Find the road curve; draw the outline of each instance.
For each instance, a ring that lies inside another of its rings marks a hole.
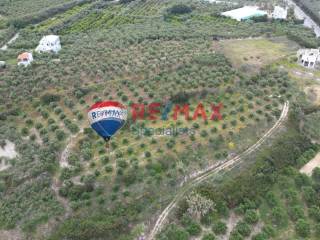
[[[241,159],[247,156],[259,148],[270,136],[276,132],[283,123],[288,115],[289,109],[289,103],[288,101],[284,104],[280,118],[277,121],[257,142],[242,153],[233,158],[229,160],[225,160],[216,164],[212,165],[196,174],[191,175],[188,180],[184,181],[181,188],[176,195],[169,205],[165,208],[159,216],[157,220],[155,225],[146,240],[153,240],[156,236],[161,230],[164,225],[167,218],[169,214],[179,201],[190,189],[211,177],[213,175],[221,171],[226,169],[231,168],[237,163],[239,163]]]

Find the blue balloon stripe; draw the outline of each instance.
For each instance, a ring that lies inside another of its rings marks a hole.
[[[117,119],[106,119],[92,124],[91,126],[98,134],[104,138],[109,138],[111,137],[124,125],[125,121]]]

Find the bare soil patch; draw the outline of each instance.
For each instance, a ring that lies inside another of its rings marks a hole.
[[[311,176],[314,169],[318,167],[320,167],[320,153],[318,153],[315,157],[315,158],[310,161],[300,169],[300,173],[303,173],[309,176]]]
[[[14,230],[0,230],[0,239],[7,240],[22,240],[24,239],[23,235],[20,230],[12,229]]]
[[[15,150],[15,144],[7,140],[5,140],[5,144],[6,143],[4,147],[1,147],[0,145],[0,157],[8,158],[11,159],[15,158],[18,154]]]
[[[314,104],[316,105],[320,105],[320,85],[311,85],[313,86],[309,86],[305,88],[305,92],[307,96],[309,101],[310,101]]]

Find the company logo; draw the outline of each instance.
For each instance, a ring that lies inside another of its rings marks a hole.
[[[101,111],[97,110],[96,111],[91,113],[92,117],[93,120],[99,118],[125,118],[123,117],[127,115],[127,110],[119,109],[121,110],[115,109],[111,109],[113,110],[108,109],[102,110]]]
[[[194,121],[199,119],[203,119],[204,121],[209,120],[222,120],[222,116],[221,112],[223,108],[223,103],[215,104],[211,104],[205,107],[202,103],[199,103],[194,111],[190,112],[190,104],[179,105],[181,104],[176,104],[174,105],[171,101],[166,104],[156,102],[147,105],[143,104],[134,104],[136,103],[131,104],[131,115],[133,121],[140,120],[158,120],[160,119],[164,121],[169,120],[170,117],[177,122],[179,116],[184,116],[185,120],[192,120]],[[206,109],[209,109],[211,113],[208,115]]]
[[[134,103],[130,105],[130,109],[131,117],[133,122],[140,120],[149,120],[153,121],[158,120],[166,121],[171,120],[177,121],[180,117],[184,117],[186,121],[195,121],[201,119],[204,121],[211,120],[219,121],[223,119],[221,112],[223,105],[222,103],[216,104],[210,104],[207,106],[201,103],[198,104],[194,111],[191,112],[191,108],[189,104],[174,104],[170,101],[165,104],[157,102],[146,104],[138,104]],[[92,128],[102,137],[107,141],[114,135],[115,135],[120,128],[123,127],[127,119],[128,112],[127,107],[118,102],[112,101],[107,101],[105,102],[99,102],[94,104],[88,111],[88,117]],[[138,135],[145,136],[159,135],[164,136],[189,135],[195,135],[195,129],[191,128],[180,128],[175,127],[163,128],[148,128],[144,126],[133,126],[132,130]]]

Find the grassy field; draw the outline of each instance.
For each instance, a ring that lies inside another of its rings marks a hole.
[[[284,38],[279,38],[269,39],[264,38],[260,39],[238,40],[227,40],[221,42],[222,50],[236,68],[241,68],[251,70],[258,72],[261,68],[274,62],[281,59],[296,53],[298,46],[297,44]]]

